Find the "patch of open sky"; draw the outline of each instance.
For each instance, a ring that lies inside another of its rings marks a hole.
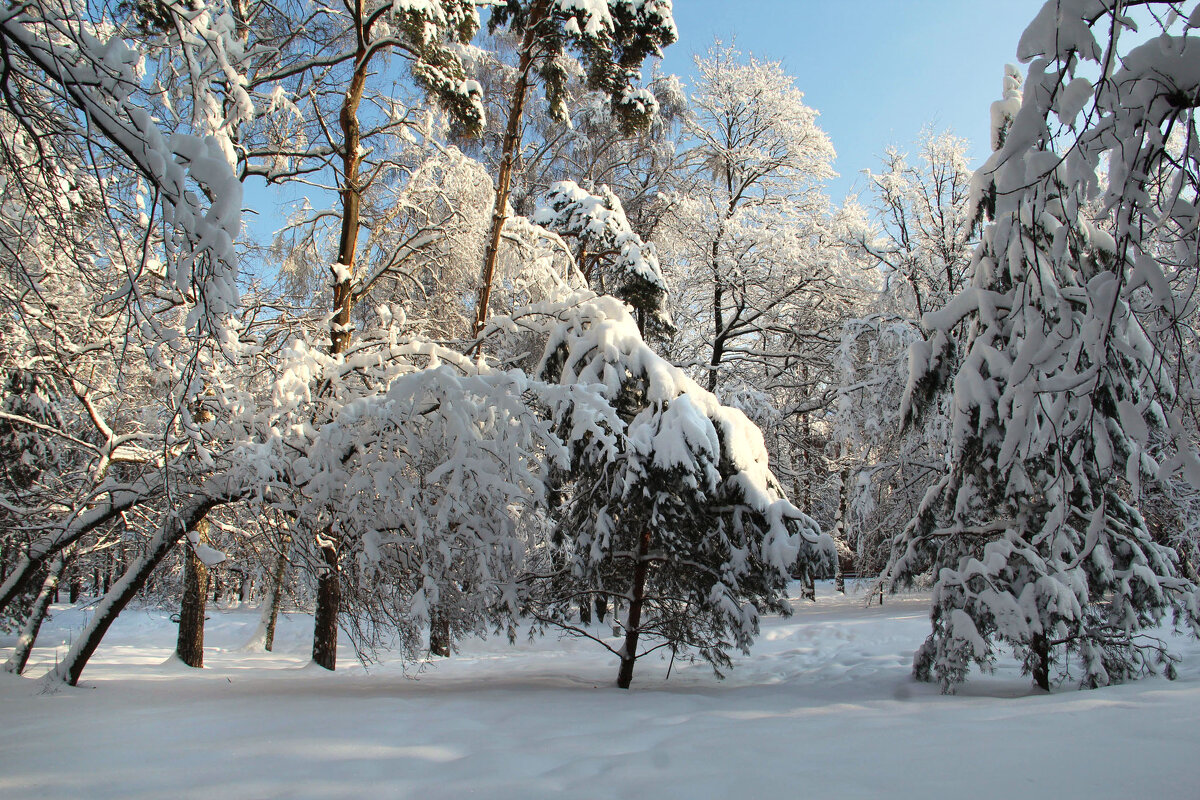
[[[852,192],[867,193],[863,170],[880,170],[880,156],[891,144],[906,150],[926,125],[969,139],[972,167],[988,156],[991,102],[1000,98],[1004,64],[1015,63],[1019,36],[1043,4],[1042,0],[1006,0],[1002,3],[965,0],[853,0],[844,3],[815,0],[677,0],[674,7],[681,40],[666,51],[663,68],[689,80],[694,55],[704,53],[715,39],[733,43],[743,52],[764,60],[779,61],[805,94],[805,103],[820,112],[819,125],[828,133],[839,156],[835,166],[840,176],[830,184],[830,196],[836,203]]]

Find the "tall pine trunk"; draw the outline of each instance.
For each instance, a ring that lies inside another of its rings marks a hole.
[[[203,668],[204,627],[209,575],[208,567],[197,555],[195,546],[186,546],[184,590],[181,604],[176,653],[182,662],[193,668]],[[198,544],[208,545],[208,520],[201,520],[194,528]]]
[[[59,584],[61,577],[69,556],[67,551],[60,551],[50,565],[45,579],[24,626],[21,631],[14,651],[1,670],[15,674],[22,674]]]
[[[330,353],[335,356],[345,353],[350,345],[352,334],[351,313],[356,300],[354,282],[361,201],[363,188],[359,173],[363,154],[360,125],[357,114],[364,92],[372,54],[367,48],[365,8],[361,0],[356,0],[353,8],[354,22],[358,37],[354,67],[339,115],[339,123],[342,134],[342,182],[339,188],[342,210],[338,250],[332,290],[333,314],[330,325]],[[335,669],[341,596],[338,563],[340,546],[335,526],[331,524],[317,539],[323,563],[319,572],[314,624],[313,661],[328,670]],[[333,396],[333,388],[326,384],[322,392]]]
[[[637,649],[642,612],[645,598],[645,585],[649,566],[650,530],[645,530],[640,539],[631,592],[628,618],[625,641],[621,650],[621,660],[617,684],[619,688],[628,689],[631,683],[634,665],[637,658]]]
[[[481,275],[474,332],[477,336],[486,323],[503,227],[507,216],[507,206],[510,196],[513,165],[521,136],[520,125],[527,92],[531,81],[530,77],[539,41],[538,29],[549,13],[550,7],[548,0],[535,0],[526,23],[519,57],[516,84],[509,102],[507,123],[502,145],[495,199]]]

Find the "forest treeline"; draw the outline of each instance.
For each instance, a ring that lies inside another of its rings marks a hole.
[[[787,582],[859,575],[884,592],[916,584],[932,589],[932,632],[915,656],[914,674],[952,688],[1009,647],[1041,688],[1063,680],[1091,687],[1173,668],[1176,658],[1154,631],[1165,621],[1200,634],[1200,467],[1196,400],[1200,71],[1200,5],[1051,0],[1025,32],[991,109],[993,156],[972,173],[963,140],[935,130],[884,154],[861,199],[831,200],[835,146],[783,67],[714,42],[685,82],[654,65],[678,37],[670,0],[145,0],[92,3],[50,0],[0,10],[0,624],[19,635],[6,669],[20,674],[54,598],[94,604],[91,620],[44,681],[74,684],[116,617],[133,600],[179,608],[179,658],[201,667],[207,601],[261,602],[260,644],[269,650],[281,607],[314,613],[313,661],[333,670],[341,631],[365,660],[385,648],[411,659],[448,655],[468,635],[553,630],[590,638],[619,660],[618,686],[629,687],[637,659],[660,650],[723,670],[753,643],[762,613],[790,613]]]

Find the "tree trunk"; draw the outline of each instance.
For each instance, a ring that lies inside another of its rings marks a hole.
[[[288,562],[287,549],[290,544],[289,536],[282,545],[272,577],[272,588],[270,596],[269,613],[265,626],[264,643],[264,649],[269,652],[273,650],[273,646],[278,614],[280,609],[283,592],[283,579]]]
[[[723,358],[725,338],[723,312],[723,285],[719,267],[719,250],[722,232],[718,230],[717,235],[712,243],[711,248],[713,279],[713,316],[714,334],[708,375],[707,386],[708,391],[715,393],[718,385],[718,370]]]
[[[580,622],[583,625],[590,625],[593,619],[592,612],[592,604],[591,599],[586,596],[578,601]]]
[[[66,551],[60,551],[50,565],[45,579],[24,626],[21,631],[14,652],[0,670],[22,675],[42,624],[46,617],[52,599],[57,589],[69,555]]]
[[[332,530],[327,530],[324,536],[319,538],[320,550],[324,562],[319,573],[314,625],[314,635],[312,655],[313,661],[320,666],[331,671],[335,669],[338,637],[338,618],[340,610],[340,573],[338,561],[338,549]]]
[[[430,623],[430,642],[429,646],[431,655],[442,657],[450,657],[451,653],[449,617],[435,607],[431,612]]]
[[[182,662],[193,668],[203,668],[204,625],[209,575],[208,567],[198,556],[194,545],[188,544],[186,548],[184,590],[181,604],[176,653]],[[209,522],[201,519],[193,529],[197,535],[197,544],[208,545]]]
[[[107,595],[111,588],[114,576],[113,549],[110,547],[104,551],[104,568],[102,574],[102,585],[100,593]]]
[[[720,252],[723,239],[724,229],[737,210],[737,200],[734,194],[732,183],[732,170],[728,168],[725,171],[726,188],[728,203],[710,246],[710,264],[713,282],[713,341],[707,385],[707,390],[715,394],[719,382],[718,371],[723,358],[729,332],[726,328],[724,319],[723,278],[721,273]]]
[[[491,292],[503,227],[507,216],[507,206],[510,195],[513,164],[520,141],[520,125],[531,73],[539,40],[538,29],[549,13],[550,5],[546,0],[535,0],[527,18],[519,58],[516,83],[509,105],[506,129],[502,142],[502,152],[497,179],[497,188],[481,276],[474,332],[477,336],[486,323]]]
[[[356,0],[353,12],[358,38],[354,68],[339,115],[339,123],[342,133],[342,182],[339,193],[343,207],[333,289],[333,314],[330,325],[330,353],[337,357],[349,348],[352,334],[351,314],[355,299],[353,282],[360,222],[360,207],[363,188],[358,177],[362,158],[361,133],[357,112],[363,96],[371,58],[366,45],[364,9],[361,0]],[[340,605],[339,543],[332,524],[317,538],[324,563],[319,574],[314,623],[313,659],[315,663],[329,670],[335,669]],[[323,388],[326,392],[331,388],[326,384]]]
[[[850,475],[850,469],[848,465],[842,468],[840,478],[839,504],[835,524],[835,544],[839,541],[849,547],[847,534],[848,528],[849,485]],[[845,594],[845,578],[840,553],[835,552],[836,574],[836,588],[838,592]]]
[[[76,685],[83,670],[109,628],[127,604],[139,591],[153,571],[189,528],[195,527],[215,505],[234,499],[229,497],[219,501],[209,497],[195,497],[177,513],[168,518],[148,544],[144,554],[132,564],[99,603],[94,614],[63,661],[47,675],[47,681],[60,681],[72,686]]]
[[[1050,650],[1047,638],[1042,634],[1036,634],[1032,637],[1031,648],[1033,658],[1032,669],[1032,674],[1035,684],[1044,691],[1049,691]]]
[[[640,539],[637,560],[634,571],[625,641],[621,650],[621,660],[617,684],[619,688],[628,689],[631,683],[634,665],[637,657],[637,647],[640,630],[641,615],[645,598],[645,586],[649,563],[649,554],[651,535],[650,530],[645,530]]]
[[[800,509],[808,514],[813,515],[812,500],[812,484],[815,471],[813,464],[811,426],[809,414],[804,412],[800,420],[800,433],[802,452],[805,467],[803,474],[803,494],[799,500],[802,504]],[[802,367],[801,379],[807,391],[809,385],[809,371],[806,363]]]

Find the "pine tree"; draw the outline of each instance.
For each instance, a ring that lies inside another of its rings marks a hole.
[[[932,633],[914,657],[914,674],[921,679],[938,678],[946,692],[965,679],[972,662],[989,669],[1000,641],[1010,646],[1038,686],[1047,690],[1058,673],[1091,688],[1163,668],[1173,675],[1173,657],[1162,642],[1145,632],[1171,614],[1200,634],[1196,588],[1176,575],[1176,554],[1153,541],[1139,506],[1141,482],[1158,473],[1151,452],[1155,436],[1166,431],[1170,381],[1133,308],[1126,252],[1088,216],[1095,152],[1082,147],[1061,155],[1046,125],[1045,88],[1040,84],[1022,100],[1015,70],[1009,70],[1005,99],[994,107],[997,152],[976,176],[976,196],[989,221],[972,262],[973,281],[944,310],[924,315],[929,339],[913,348],[912,376],[904,402],[909,417],[949,384],[953,390],[951,471],[927,492],[916,516],[895,541],[890,572],[894,584],[909,583],[924,573],[934,575]],[[1057,112],[1072,119],[1083,103],[1068,112],[1062,103]],[[956,330],[965,333],[961,349],[954,342]],[[1042,60],[1031,70],[1046,79]]]
[[[740,411],[720,405],[714,396],[647,348],[628,309],[613,298],[600,297],[563,313],[563,324],[551,338],[539,373],[547,380],[573,388],[552,404],[552,416],[571,450],[571,465],[560,486],[559,522],[555,536],[558,568],[532,600],[537,617],[600,642],[621,659],[617,686],[629,688],[636,659],[665,647],[675,656],[707,660],[718,674],[730,664],[729,650],[747,651],[757,632],[760,613],[791,613],[784,588],[795,564],[808,568],[833,560],[832,542],[787,500],[769,470],[762,434]],[[627,606],[623,645],[617,649],[570,622],[574,603],[596,597],[620,602]]]
[[[566,68],[568,49],[580,54],[589,87],[606,95],[619,128],[629,132],[647,127],[659,107],[653,92],[636,86],[642,63],[650,56],[661,56],[662,49],[678,39],[670,0],[601,0],[585,3],[574,0],[509,0],[494,7],[489,22],[490,31],[505,29],[521,34],[521,42],[518,54],[517,78],[507,109],[507,124],[503,139],[492,218],[482,272],[475,327],[477,333],[485,324],[504,223],[509,214],[508,206],[513,167],[521,136],[521,120],[531,85],[541,83],[552,119],[562,123],[570,121],[565,101],[568,76]]]
[[[626,302],[635,309],[638,325],[644,336],[650,331],[661,335],[674,329],[666,304],[668,289],[660,267],[657,251],[653,244],[645,242],[631,228],[620,200],[607,186],[599,186],[595,195],[571,181],[561,181],[553,184],[538,204],[532,218],[534,222],[576,243],[574,258],[588,285],[601,294],[610,293]]]

